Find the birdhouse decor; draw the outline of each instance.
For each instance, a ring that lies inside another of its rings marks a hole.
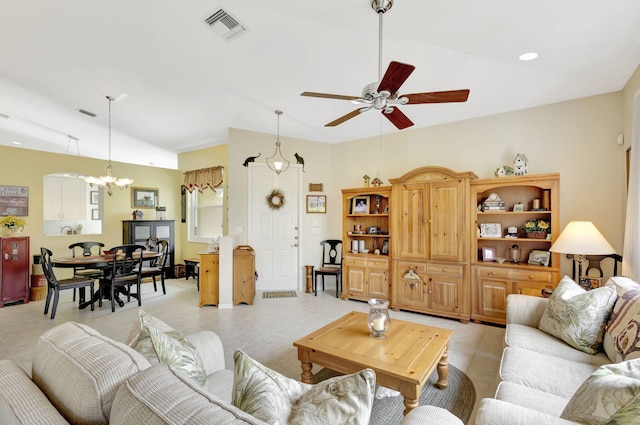
[[[515,158],[513,163],[514,167],[513,167],[515,176],[519,176],[526,175],[527,173],[528,164],[528,160],[526,156],[522,153],[518,153]]]
[[[504,166],[497,168],[494,173],[495,177],[502,177],[511,176],[515,173],[512,167],[507,165],[504,165]]]
[[[370,177],[366,174],[362,177],[364,182],[364,187],[369,187],[370,183]]]
[[[377,177],[372,180],[372,185],[375,187],[381,186],[383,185],[383,181],[379,178]]]

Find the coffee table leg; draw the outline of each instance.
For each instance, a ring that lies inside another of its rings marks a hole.
[[[405,409],[403,413],[405,416],[412,410],[418,407],[419,405],[419,400],[418,398],[414,399],[410,399],[405,396],[404,397],[404,401]]]
[[[448,345],[447,345],[443,354],[437,366],[438,378],[436,385],[441,389],[447,388],[448,384]]]
[[[309,358],[308,351],[299,349],[299,354],[298,352],[299,359],[301,363],[302,372],[301,377],[301,382],[309,384],[313,384],[312,364]]]

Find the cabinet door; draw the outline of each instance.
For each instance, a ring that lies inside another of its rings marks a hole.
[[[429,258],[435,260],[464,261],[465,236],[464,231],[465,204],[464,204],[462,183],[457,181],[451,182],[435,182],[430,185],[429,209],[430,223],[430,253]]]
[[[200,286],[199,301],[200,308],[204,305],[218,305],[219,301],[219,254],[200,254],[200,261],[199,284]]]
[[[543,283],[539,283],[520,281],[513,281],[512,284],[512,293],[533,296],[542,297],[542,291],[545,289],[552,289],[552,285]]]
[[[386,269],[377,269],[373,268],[367,270],[368,292],[368,296],[372,298],[378,298],[389,299],[389,285],[387,276],[388,272]]]
[[[493,317],[504,320],[506,317],[506,298],[508,293],[509,281],[505,280],[497,280],[478,277],[476,289],[478,313],[481,315],[489,317]]]
[[[345,292],[351,295],[358,296],[365,296],[365,268],[361,267],[347,267],[346,270],[346,283],[345,281],[347,287]]]
[[[457,276],[437,275],[430,276],[429,289],[430,309],[434,310],[450,312],[459,312],[459,308],[462,288],[463,279]]]
[[[4,238],[0,240],[2,255],[1,259],[2,263],[0,267],[0,308],[7,301],[15,301],[22,300],[26,303],[29,299],[29,240],[26,236],[17,238]]]
[[[420,264],[416,265],[408,262],[398,262],[396,279],[394,304],[398,304],[409,307],[412,306],[423,309],[427,308],[428,296],[427,298],[428,284],[428,277],[425,272],[426,268],[424,264]],[[413,273],[409,272],[413,269]]]
[[[401,213],[396,215],[398,223],[399,234],[395,235],[398,241],[398,252],[394,252],[394,255],[402,258],[418,258],[423,259],[428,258],[428,241],[427,237],[428,222],[425,216],[426,212],[425,208],[426,202],[425,188],[424,184],[415,184],[411,185],[406,185],[396,191],[394,197],[395,202],[393,208]]]
[[[63,219],[68,220],[87,220],[87,208],[88,204],[87,197],[87,186],[83,179],[75,179],[65,178],[62,185],[62,211]]]

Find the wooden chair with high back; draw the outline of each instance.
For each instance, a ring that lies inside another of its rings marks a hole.
[[[88,277],[76,277],[65,279],[57,279],[54,273],[51,261],[52,251],[41,246],[41,255],[40,260],[47,282],[48,287],[44,311],[45,316],[48,313],[50,302],[53,295],[53,303],[51,311],[51,319],[55,318],[59,296],[59,291],[67,289],[86,288],[90,288],[91,309],[93,312],[94,308],[93,296],[95,279]]]
[[[618,276],[618,263],[622,263],[623,257],[618,254],[609,254],[607,255],[586,255],[583,262],[574,261],[573,266],[572,277],[574,281],[580,283],[579,280],[582,276],[602,277],[602,284],[606,283],[605,278],[605,271],[611,271],[611,275],[607,277]],[[612,263],[603,270],[602,262]],[[574,259],[574,254],[567,254],[566,257],[570,259]],[[589,271],[596,270],[600,275],[594,275]]]
[[[72,252],[72,257],[80,256],[81,255],[85,257],[93,255],[102,255],[102,249],[105,245],[101,242],[78,242],[68,245]],[[100,278],[103,274],[103,270],[92,268],[85,266],[73,266],[73,276],[80,278],[92,277],[95,280]],[[84,295],[81,290],[79,303],[84,303]],[[73,301],[76,301],[76,291],[74,288],[73,295]]]
[[[322,245],[322,261],[321,266],[313,271],[313,287],[314,295],[317,296],[317,277],[322,276],[322,289],[325,290],[325,283],[324,279],[327,275],[336,277],[336,297],[340,296],[342,285],[342,258],[341,254],[342,240],[324,240],[319,243]]]
[[[143,257],[143,252],[146,248],[142,245],[130,244],[112,247],[108,252],[114,256],[110,266],[106,270],[105,276],[99,279],[100,287],[99,307],[102,307],[102,299],[108,290],[111,303],[112,312],[114,312],[118,289],[126,286],[127,301],[129,301],[132,295],[138,299],[138,306],[141,306],[141,264]],[[131,289],[132,284],[136,286],[136,293],[132,294]],[[117,302],[122,305],[120,301]]]
[[[156,244],[155,248],[160,254],[160,256],[154,258],[149,266],[142,266],[141,271],[141,278],[151,277],[153,281],[154,291],[157,291],[156,277],[160,276],[161,283],[163,294],[166,294],[165,281],[165,270],[167,259],[169,255],[169,242],[166,240],[159,240]]]

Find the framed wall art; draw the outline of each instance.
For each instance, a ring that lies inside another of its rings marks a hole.
[[[480,226],[480,236],[484,238],[502,238],[501,223],[481,223]]]
[[[132,197],[131,204],[131,208],[156,208],[158,205],[158,194],[159,190],[156,188],[150,188],[132,187],[131,190]]]
[[[94,205],[98,205],[99,203],[99,192],[97,191],[90,191],[90,204]]]
[[[306,212],[309,213],[326,213],[326,195],[307,195],[307,199]]]
[[[491,247],[483,247],[482,250],[482,261],[485,262],[495,262],[496,260],[495,248]]]
[[[0,186],[0,216],[5,216],[9,215],[18,216],[28,216],[28,187],[22,186]]]
[[[94,220],[99,220],[99,210],[97,209],[92,209],[91,212],[91,219]]]
[[[357,196],[352,199],[352,207],[351,214],[367,214],[369,211],[369,197],[365,196]]]
[[[549,266],[550,258],[550,251],[532,250],[529,255],[528,264],[535,265]]]

